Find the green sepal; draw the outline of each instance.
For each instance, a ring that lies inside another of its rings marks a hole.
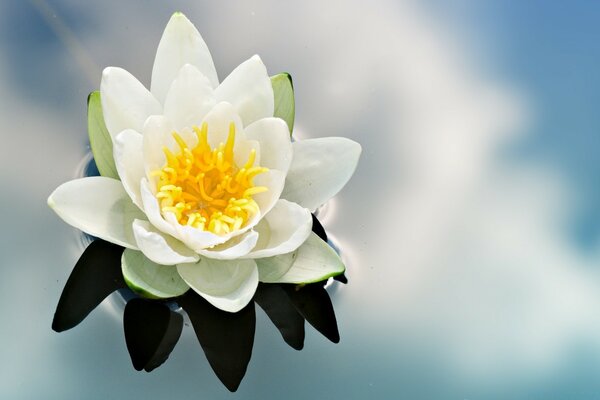
[[[168,266],[157,264],[148,259],[139,251],[129,249],[125,249],[122,256],[121,263],[122,271],[125,282],[133,291],[143,297],[151,299],[160,299],[176,297],[185,293],[190,288],[179,275],[175,266]]]
[[[274,116],[282,119],[287,123],[290,133],[292,133],[293,129],[295,114],[295,105],[293,83],[290,74],[284,72],[270,77],[274,94]]]
[[[88,131],[91,149],[97,168],[102,176],[108,177],[116,179],[120,179],[115,165],[113,154],[113,145],[111,137],[105,125],[102,109],[100,95],[100,91],[93,91],[88,97]]]

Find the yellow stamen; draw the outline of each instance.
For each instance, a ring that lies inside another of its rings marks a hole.
[[[239,167],[234,161],[235,135],[235,123],[230,123],[227,141],[212,149],[208,142],[208,126],[205,121],[200,128],[192,127],[198,139],[198,144],[191,149],[177,132],[171,133],[179,148],[179,152],[175,153],[166,147],[162,147],[166,160],[165,165],[159,170],[151,171],[150,176],[155,179],[157,188],[156,197],[159,201],[162,214],[172,213],[180,224],[222,235],[238,230],[259,212],[259,208],[252,196],[267,191],[267,187],[253,185],[253,178],[261,173],[268,172],[267,168],[253,165],[256,161],[256,150],[252,149],[245,164]]]

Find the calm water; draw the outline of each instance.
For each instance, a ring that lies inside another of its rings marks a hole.
[[[463,2],[452,7],[440,0],[419,4],[390,1],[300,2],[293,4],[266,0],[219,3],[176,1],[80,2],[73,0],[6,0],[0,3],[0,120],[2,124],[0,154],[2,237],[0,243],[1,299],[0,397],[13,399],[121,399],[140,398],[345,399],[450,398],[463,399],[528,398],[587,399],[600,397],[600,292],[598,230],[598,109],[600,44],[596,8],[578,1],[562,8],[535,1],[526,7],[517,2]],[[322,221],[347,262],[349,284],[330,287],[342,341],[333,345],[309,327],[303,351],[289,348],[258,307],[255,347],[246,377],[235,395],[230,394],[214,376],[189,325],[168,361],[150,374],[134,371],[125,347],[119,302],[110,297],[75,329],[58,334],[49,327],[65,281],[81,252],[76,233],[45,206],[48,193],[74,175],[87,150],[85,99],[90,91],[98,89],[103,66],[123,66],[147,85],[158,40],[171,13],[180,9],[196,24],[210,48],[221,80],[244,59],[258,52],[272,74],[288,70],[294,78],[297,106],[296,137],[346,136],[363,144],[363,155],[354,179],[321,213]]]

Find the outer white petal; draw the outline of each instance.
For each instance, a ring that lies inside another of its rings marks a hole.
[[[286,174],[292,161],[293,151],[289,132],[286,122],[279,118],[263,118],[251,124],[245,128],[246,137],[252,140],[256,140],[260,145],[261,154],[260,165],[272,169],[278,169]]]
[[[197,264],[182,264],[177,266],[178,273],[190,287],[214,306],[228,312],[236,312],[240,310],[250,302],[256,290],[258,283],[258,274],[255,261],[248,259],[221,261],[202,257]]]
[[[169,88],[181,69],[186,63],[194,66],[207,77],[213,88],[219,84],[213,61],[207,46],[197,29],[182,13],[175,13],[168,22],[158,46],[152,73],[151,91],[162,103],[165,99]]]
[[[173,82],[168,91],[164,105],[164,114],[173,124],[178,131],[185,127],[199,126],[203,118],[210,109],[216,104],[213,93],[213,89],[209,80],[194,66],[190,64],[186,64],[180,70],[177,77]]]
[[[160,231],[161,231],[175,237],[178,237],[174,226],[165,220],[161,214],[158,201],[151,191],[148,180],[144,178],[141,181],[141,192],[143,207],[147,217],[151,224]]]
[[[285,200],[279,200],[273,208],[262,220],[256,228],[259,232],[260,240],[259,244],[245,257],[252,258],[263,258],[292,252],[305,242],[311,233],[312,223],[312,217],[310,212],[306,209]]]
[[[343,263],[335,251],[315,234],[311,233],[309,237],[302,246],[293,252],[273,257],[263,258],[256,260],[259,272],[259,281],[269,283],[293,283],[297,284],[318,282],[340,274],[344,272],[345,268]]]
[[[349,139],[336,137],[323,138],[304,140],[293,143],[293,161],[287,175],[284,189],[281,197],[296,203],[310,210],[315,210],[340,191],[354,173],[361,151],[361,145]]]
[[[48,205],[67,223],[89,234],[127,248],[137,249],[132,229],[132,224],[135,219],[144,219],[144,215],[131,201],[120,181],[105,177],[89,177],[66,182],[57,188],[48,198]]]
[[[114,141],[113,150],[113,154],[117,170],[124,188],[129,195],[134,204],[143,210],[140,191],[140,180],[144,177],[143,146],[143,136],[135,130],[127,129],[118,134]]]
[[[239,258],[248,254],[255,246],[258,240],[259,234],[254,231],[250,231],[232,238],[223,244],[215,246],[212,248],[204,250],[200,250],[197,252],[205,257],[222,260],[229,260]]]
[[[218,101],[226,101],[234,105],[242,119],[245,127],[253,122],[263,118],[272,117],[274,112],[274,95],[270,79],[265,66],[259,56],[255,55],[234,69],[228,77],[215,89],[215,96]]]
[[[133,231],[138,247],[144,254],[147,258],[156,263],[164,265],[174,265],[184,263],[196,262],[199,258],[198,254],[188,248],[182,243],[168,235],[165,235],[158,231],[147,221],[135,220],[133,224]]]
[[[125,129],[133,129],[141,133],[145,121],[151,115],[162,114],[162,106],[150,92],[132,75],[124,69],[115,67],[109,67],[104,69],[100,87],[102,108],[106,126],[113,139],[119,133]]]

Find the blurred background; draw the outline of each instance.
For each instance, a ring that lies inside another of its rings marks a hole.
[[[0,4],[0,176],[1,180],[0,301],[0,398],[15,399],[236,398],[251,399],[400,399],[591,399],[600,397],[600,157],[600,72],[600,3],[585,1],[370,1],[286,2],[262,0],[217,2],[148,0],[87,2],[73,0],[3,0]],[[154,54],[164,27],[173,11],[182,11],[195,23],[210,48],[221,80],[238,64],[258,52],[272,74],[287,70],[293,76],[296,92],[296,138],[346,136],[363,144],[363,156],[354,178],[320,215],[347,263],[349,284],[330,287],[341,335],[341,343],[334,346],[308,326],[304,351],[298,352],[287,347],[261,310],[257,309],[256,343],[247,374],[235,396],[226,391],[211,371],[189,326],[168,361],[151,374],[135,372],[125,348],[119,303],[109,298],[76,328],[58,335],[50,328],[55,307],[67,277],[81,252],[76,233],[46,207],[46,198],[57,185],[73,178],[87,150],[86,96],[98,87],[104,66],[123,66],[148,86]]]

